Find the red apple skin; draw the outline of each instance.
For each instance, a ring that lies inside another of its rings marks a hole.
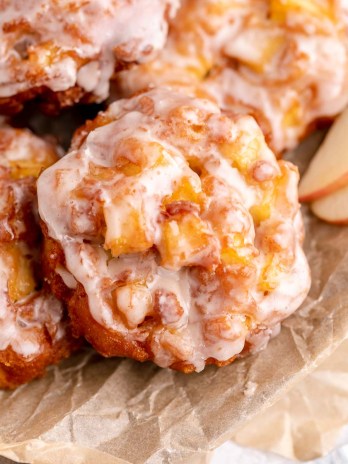
[[[348,172],[346,172],[346,173],[336,180],[330,184],[322,188],[311,193],[309,193],[305,195],[299,195],[299,201],[302,202],[311,202],[328,195],[348,185]]]
[[[326,222],[331,224],[333,225],[342,226],[342,227],[347,225],[348,223],[348,218],[345,220],[343,220],[334,222],[330,221],[326,221]]]

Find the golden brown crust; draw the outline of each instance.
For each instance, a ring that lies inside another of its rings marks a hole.
[[[135,342],[131,343],[126,341],[116,332],[112,332],[106,329],[95,321],[91,315],[89,309],[88,297],[82,285],[78,284],[76,289],[73,291],[66,286],[60,276],[55,271],[58,265],[65,267],[65,262],[64,253],[60,245],[48,235],[47,228],[45,224],[41,221],[41,225],[44,236],[43,269],[44,269],[45,280],[57,298],[63,301],[68,305],[71,322],[72,330],[75,337],[84,336],[96,349],[100,353],[105,356],[120,356],[131,357],[140,361],[145,361],[151,358],[151,352],[146,351],[145,345],[143,346]]]
[[[73,351],[77,350],[81,345],[81,340],[74,339],[69,328],[66,336],[58,343],[53,343],[49,335],[46,331],[42,331],[41,338],[42,354],[29,362],[26,358],[21,357],[10,348],[0,352],[0,388],[7,389],[12,389],[29,382],[44,375],[47,367],[48,366],[57,364],[64,359],[69,357]]]
[[[88,103],[93,103],[97,100],[93,95],[84,91],[81,87],[77,86],[72,87],[64,91],[54,92],[48,88],[43,86],[41,86],[19,93],[14,96],[5,98],[0,98],[0,113],[6,115],[13,115],[18,113],[23,110],[25,103],[32,100],[35,100],[40,108],[45,114],[52,115],[56,115],[61,110],[79,103],[83,104]]]

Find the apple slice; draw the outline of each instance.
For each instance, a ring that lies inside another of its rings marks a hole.
[[[299,195],[300,201],[313,201],[345,186],[348,184],[348,107],[337,119],[330,129],[325,139],[314,156],[307,170],[301,180],[299,187]]]
[[[326,196],[315,201],[311,204],[311,208],[314,214],[321,219],[327,222],[335,224],[340,225],[348,224],[348,185]]]

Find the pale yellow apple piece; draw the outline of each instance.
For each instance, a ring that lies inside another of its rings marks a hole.
[[[275,21],[284,22],[288,13],[293,12],[306,13],[319,19],[323,20],[327,19],[334,20],[334,9],[330,1],[324,0],[271,0],[270,11],[271,15],[271,19]]]
[[[144,252],[153,245],[153,241],[149,240],[148,237],[145,218],[143,216],[142,211],[131,206],[131,201],[126,197],[113,202],[111,205],[104,207],[104,213],[106,224],[105,249],[109,249],[115,258],[122,254],[129,253]]]
[[[313,202],[311,206],[313,213],[321,219],[330,223],[339,224],[348,224],[348,185],[318,200]]]
[[[225,47],[226,54],[237,59],[252,69],[256,72],[260,73],[264,72],[266,67],[277,53],[280,51],[282,46],[285,42],[284,36],[283,36],[278,32],[272,33],[268,30],[260,28],[254,28],[249,30],[245,30],[241,35],[236,37],[234,40],[229,42]]]
[[[25,251],[15,244],[10,243],[0,245],[0,261],[4,260],[9,271],[8,280],[8,294],[10,299],[13,303],[24,298],[35,291],[35,282],[30,260],[26,258]]]
[[[207,261],[209,262],[216,258],[213,247],[214,241],[212,232],[208,230],[206,224],[197,216],[193,214],[183,214],[171,219],[166,220],[162,225],[162,237],[158,247],[162,258],[162,265],[171,269],[179,269],[184,266],[197,265]]]

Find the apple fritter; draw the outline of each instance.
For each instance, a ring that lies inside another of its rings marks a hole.
[[[37,97],[44,105],[46,111],[53,111],[65,106],[70,106],[78,102],[100,102],[108,97],[109,81],[115,71],[147,60],[164,45],[167,33],[167,20],[174,15],[178,5],[178,0],[5,0],[0,2],[0,111],[14,113],[21,109],[24,102]]]
[[[198,86],[200,94],[207,94],[217,102],[219,106],[227,111],[252,114],[259,122],[271,146],[277,153],[294,147],[303,136],[313,129],[320,120],[331,119],[344,109],[348,101],[348,59],[347,10],[344,1],[320,0],[184,0],[177,16],[171,23],[168,42],[155,60],[118,75],[119,92],[126,96],[150,86]]]
[[[228,117],[209,99],[188,97],[185,93],[163,89],[154,89],[131,98],[118,101],[78,131],[68,154],[42,174],[38,181],[39,210],[45,236],[45,275],[54,293],[66,302],[75,332],[84,336],[104,356],[128,356],[141,361],[152,360],[158,365],[188,372],[202,370],[206,364],[226,365],[242,353],[261,349],[279,328],[279,323],[299,307],[309,290],[310,280],[308,266],[301,247],[303,233],[297,193],[298,171],[291,163],[277,160],[266,144],[261,130],[251,116]]]
[[[43,278],[40,260],[41,233],[38,221],[36,187],[36,179],[40,172],[56,161],[59,153],[54,145],[38,138],[28,131],[2,126],[0,130],[0,388],[12,388],[42,375],[48,365],[56,363],[67,356],[79,344],[71,337],[63,304],[54,297],[49,289],[43,288]]]

